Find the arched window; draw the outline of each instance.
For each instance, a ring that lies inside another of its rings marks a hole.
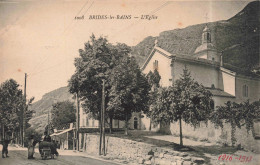
[[[247,85],[243,85],[242,89],[242,93],[243,97],[248,97],[248,86]]]
[[[207,41],[210,42],[211,42],[210,33],[207,33]]]

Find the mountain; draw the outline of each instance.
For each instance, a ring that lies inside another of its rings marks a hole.
[[[44,131],[44,129],[48,122],[48,112],[50,112],[51,114],[52,106],[55,102],[67,101],[66,100],[74,101],[73,99],[73,95],[69,93],[69,91],[68,87],[62,87],[47,93],[44,95],[43,95],[42,99],[32,104],[29,108],[35,111],[35,113],[31,120],[28,122],[30,123],[32,128],[41,133],[45,132]]]
[[[223,52],[223,61],[225,67],[238,72],[244,72],[248,73],[255,68],[259,67],[259,25],[260,20],[259,13],[260,1],[255,1],[249,3],[244,9],[231,18],[227,20],[219,21],[215,22],[207,23],[211,31],[213,43],[216,47],[218,51]],[[189,55],[193,55],[194,51],[201,43],[201,38],[202,32],[206,25],[207,24],[197,24],[199,25],[194,25],[181,29],[176,29],[162,32],[156,37],[148,37],[135,46],[133,46],[131,54],[136,57],[140,65],[142,65],[146,58],[154,47],[154,42],[156,38],[157,38],[158,42],[158,46],[173,54]]]

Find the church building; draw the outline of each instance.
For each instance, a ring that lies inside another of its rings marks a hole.
[[[217,50],[212,41],[212,35],[210,30],[207,25],[202,32],[201,45],[195,50],[194,54],[186,55],[172,54],[163,49],[158,46],[157,41],[155,41],[155,45],[149,56],[148,56],[141,69],[142,69],[143,73],[147,74],[151,71],[157,70],[161,76],[160,85],[164,87],[170,86],[175,81],[180,78],[184,68],[187,67],[190,72],[193,79],[199,83],[203,84],[213,95],[214,105],[214,109],[218,106],[224,105],[227,101],[242,102],[247,100],[254,101],[259,100],[260,96],[260,78],[251,77],[246,75],[244,75],[228,69],[223,66],[222,54]],[[187,125],[183,127],[184,133],[185,136],[185,130],[194,136],[199,136],[199,138],[211,138],[218,139],[221,133],[224,133],[220,131],[218,135],[217,131],[213,127],[209,127],[207,131],[205,130],[195,130]],[[178,127],[176,127],[177,123],[175,124],[171,123],[171,134],[178,134]],[[150,119],[146,118],[147,119],[143,119],[143,123],[146,123],[146,128],[149,128]],[[258,124],[256,129],[260,132]]]
[[[151,71],[157,70],[161,77],[160,86],[166,87],[172,85],[173,81],[179,79],[186,65],[190,72],[193,79],[198,82],[202,84],[206,87],[212,92],[215,104],[215,107],[223,104],[227,101],[232,101],[239,102],[248,100],[253,101],[260,99],[260,91],[259,87],[260,83],[260,79],[251,77],[237,73],[233,71],[223,67],[223,62],[221,52],[219,52],[212,43],[211,38],[211,34],[210,29],[206,26],[202,33],[202,42],[200,46],[195,50],[194,54],[190,55],[186,55],[172,54],[163,49],[158,46],[156,41],[153,49],[143,65],[141,69],[142,69],[143,73],[147,74]]]

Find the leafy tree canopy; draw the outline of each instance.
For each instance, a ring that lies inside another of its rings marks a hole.
[[[211,92],[207,90],[204,86],[195,81],[191,78],[190,73],[186,67],[185,68],[182,75],[180,79],[176,81],[173,85],[167,88],[159,88],[157,94],[156,93],[156,98],[154,102],[151,106],[151,112],[150,116],[154,122],[159,122],[163,121],[167,123],[179,120],[180,124],[180,145],[183,145],[182,138],[182,131],[181,120],[188,124],[195,126],[193,127],[199,126],[201,121],[207,122],[210,117],[210,113],[212,112],[211,101],[212,103],[212,96]]]
[[[163,120],[172,122],[181,119],[186,123],[191,124],[195,127],[199,125],[200,121],[207,121],[210,116],[210,112],[212,112],[211,101],[212,103],[212,94],[202,85],[192,79],[189,72],[187,68],[185,68],[182,75],[180,79],[175,82],[173,86],[166,88],[159,88],[156,100],[152,106],[152,110],[153,112],[152,116],[155,121],[159,121]]]
[[[18,128],[20,123],[20,115],[21,111],[24,107],[24,98],[22,92],[23,91],[19,89],[19,85],[15,80],[11,79],[2,83],[0,87],[0,116],[2,124],[6,126],[9,130],[10,129],[14,130]]]
[[[146,110],[147,108],[145,104],[147,101],[146,92],[149,87],[145,78],[142,74],[134,58],[135,57],[129,57],[130,47],[124,44],[111,45],[103,36],[97,39],[93,34],[86,44],[84,50],[80,49],[79,51],[80,57],[75,59],[75,63],[76,71],[69,81],[70,93],[78,93],[79,97],[83,103],[83,107],[87,113],[91,114],[95,119],[99,119],[101,106],[102,90],[102,79],[105,79],[106,109],[106,113],[109,117],[125,120],[125,114],[129,120],[130,118],[131,112],[136,111]]]
[[[257,101],[250,103],[248,99],[247,101],[240,103],[233,102],[229,101],[227,102],[222,106],[218,106],[216,110],[217,111],[212,112],[211,115],[211,119],[209,119],[214,123],[216,127],[220,127],[223,128],[224,124],[225,123],[226,123],[230,124],[231,128],[231,138],[232,146],[234,146],[236,142],[235,133],[237,127],[241,128],[244,124],[249,134],[250,129],[251,130],[254,136],[254,122],[258,120],[259,120],[260,116],[260,108],[259,110],[260,101]]]
[[[52,118],[51,122],[53,127],[55,128],[59,128],[60,130],[60,127],[64,126],[64,124],[66,124],[71,123],[76,121],[76,115],[75,117],[76,109],[73,102],[68,101],[64,101],[62,102],[58,102],[54,104],[53,105],[52,114]]]
[[[130,51],[130,47],[124,44],[118,44],[114,46],[108,42],[106,38],[102,37],[97,39],[93,34],[90,39],[85,45],[84,50],[82,49],[79,50],[80,57],[75,59],[75,63],[74,64],[76,68],[76,72],[74,73],[69,81],[69,87],[71,93],[78,93],[79,97],[83,102],[83,107],[87,113],[91,113],[92,116],[97,119],[100,115],[99,113],[101,108],[102,88],[102,79],[106,79],[106,94],[111,88],[112,83],[110,79],[112,70],[115,66],[119,64],[119,59],[123,57],[127,56]]]

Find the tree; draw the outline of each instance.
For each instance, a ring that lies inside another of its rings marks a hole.
[[[245,125],[248,134],[250,130],[251,130],[254,136],[254,121],[260,118],[260,111],[259,109],[260,101],[256,101],[252,103],[250,103],[248,99],[247,101],[240,103],[239,103],[228,101],[222,106],[218,106],[216,110],[211,114],[211,119],[212,123],[214,123],[216,127],[220,127],[223,128],[223,123],[229,123],[231,127],[231,142],[232,146],[234,146],[236,142],[235,134],[237,126],[240,130],[241,126]]]
[[[53,103],[52,116],[51,122],[53,127],[55,128],[59,128],[65,124],[72,123],[76,121],[76,115],[75,117],[76,109],[73,102],[68,101],[64,101],[62,102],[58,102],[54,104]]]
[[[242,124],[240,125],[245,125],[247,130],[247,132],[248,134],[250,130],[252,131],[253,135],[255,135],[254,130],[254,122],[259,121],[260,117],[260,100],[250,103],[249,100],[248,100],[239,105],[243,106],[242,107]]]
[[[148,76],[146,76],[151,87],[155,87],[158,88],[160,86],[159,83],[161,79],[161,77],[158,71],[155,69],[154,72],[151,72],[151,71],[146,75]]]
[[[146,78],[142,73],[133,57],[124,57],[120,60],[120,64],[114,67],[111,76],[112,87],[109,93],[109,99],[108,106],[107,110],[113,114],[113,118],[120,120],[125,120],[125,134],[128,135],[128,120],[130,119],[133,112],[142,112],[140,111],[146,112],[148,109],[149,93],[150,87]]]
[[[28,105],[29,107],[34,99],[34,98],[29,99],[28,102],[26,102],[21,89],[19,89],[19,85],[15,80],[11,79],[2,83],[0,87],[0,108],[1,128],[2,138],[4,137],[6,132],[8,131],[12,134],[12,138],[17,137],[19,136],[21,139],[23,124],[23,116],[22,112],[24,111],[25,129],[30,127],[29,123],[28,122],[31,118],[34,112],[33,110],[28,110]]]
[[[152,72],[150,71],[146,76],[146,77],[148,80],[148,82],[151,88],[150,87],[149,95],[150,99],[149,97],[149,107],[151,107],[151,106],[154,102],[156,98],[156,95],[158,91],[159,86],[160,86],[159,84],[161,77],[159,74],[159,73],[155,68],[154,72]],[[151,108],[149,108],[149,110],[146,114],[149,118],[150,116],[150,123],[149,130],[151,131],[152,126],[150,125],[152,125],[151,114]]]
[[[212,112],[211,122],[212,121],[217,126],[221,126],[219,127],[223,128],[223,119],[225,123],[230,123],[231,127],[231,139],[232,145],[233,147],[236,141],[235,135],[236,127],[237,127],[241,128],[241,124],[240,122],[242,118],[242,109],[241,104],[236,104],[238,103],[228,101],[228,102],[225,103],[224,106],[218,106],[216,110],[217,111]]]
[[[167,88],[160,88],[157,95],[156,100],[152,106],[151,105],[152,113],[151,115],[153,120],[158,122],[162,121],[169,122],[179,121],[180,131],[180,145],[183,146],[182,133],[182,121],[195,127],[199,126],[201,121],[207,122],[210,116],[210,113],[212,110],[211,104],[212,100],[212,94],[202,85],[192,79],[188,70],[185,65],[185,69],[184,69],[180,79],[176,81],[173,85]]]
[[[95,119],[100,120],[101,100],[102,96],[102,79],[106,80],[105,88],[106,90],[106,106],[109,100],[108,94],[110,89],[112,85],[110,77],[111,77],[111,73],[114,67],[119,64],[119,59],[125,56],[127,56],[130,51],[130,47],[126,46],[125,44],[121,44],[113,45],[109,43],[106,38],[102,37],[96,39],[93,34],[90,39],[85,45],[84,50],[80,49],[79,51],[80,57],[75,59],[75,64],[76,70],[69,81],[70,92],[74,94],[77,93],[79,98],[83,102],[82,105],[83,109],[88,113]]]
[[[95,119],[100,119],[101,102],[102,94],[102,79],[105,79],[105,96],[106,118],[110,118],[110,128],[112,128],[112,119],[129,120],[131,116],[131,112],[140,112],[141,110],[146,110],[147,105],[145,105],[147,101],[146,92],[148,88],[147,82],[140,70],[133,57],[129,57],[130,47],[124,44],[111,45],[105,38],[101,37],[97,39],[92,35],[89,42],[86,43],[84,50],[79,50],[80,58],[75,58],[75,63],[76,71],[69,81],[70,93],[77,93],[82,103],[83,109]]]

